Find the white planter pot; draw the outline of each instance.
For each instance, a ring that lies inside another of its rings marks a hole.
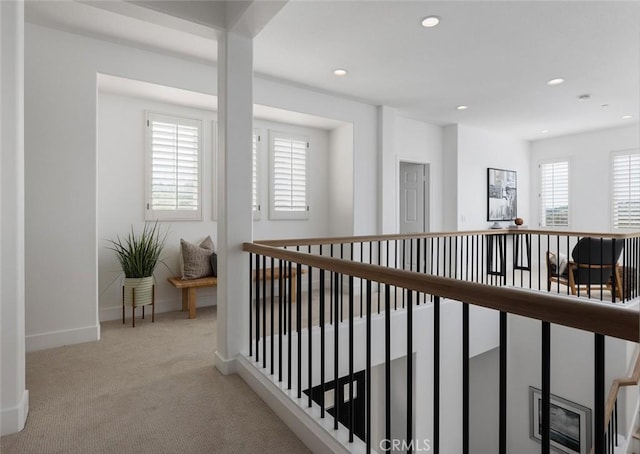
[[[153,302],[153,288],[154,280],[152,275],[148,277],[140,278],[125,278],[124,283],[124,303],[127,305],[133,305],[135,300],[135,307],[150,304]]]

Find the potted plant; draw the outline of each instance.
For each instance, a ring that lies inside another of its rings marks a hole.
[[[111,245],[109,249],[113,250],[125,276],[124,287],[123,304],[139,306],[153,303],[153,273],[159,261],[159,258],[166,241],[167,232],[161,233],[157,223],[151,224],[145,224],[143,231],[138,235],[132,227],[130,233],[124,238],[117,236],[115,240],[109,240]]]

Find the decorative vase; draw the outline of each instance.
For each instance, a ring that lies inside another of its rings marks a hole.
[[[124,301],[125,305],[133,305],[135,300],[135,307],[150,304],[153,302],[153,288],[154,280],[152,275],[148,277],[140,278],[125,278],[124,283]]]
[[[518,226],[519,226],[523,225],[524,221],[523,219],[518,217],[519,218],[515,218],[514,223]]]

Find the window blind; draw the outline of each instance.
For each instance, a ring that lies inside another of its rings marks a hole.
[[[640,228],[640,155],[637,150],[632,152],[618,152],[613,154],[612,176],[613,184],[612,192],[613,222],[613,227],[617,229],[622,228]]]
[[[148,118],[150,158],[151,164],[149,198],[147,209],[153,219],[195,219],[200,217],[200,146],[201,122],[192,120],[155,114],[149,114]]]
[[[554,226],[569,226],[569,161],[557,161],[540,164],[540,225],[549,227]]]
[[[277,133],[272,133],[271,137],[272,153],[272,199],[271,210],[274,218],[306,218],[309,209],[307,187],[307,156],[308,142],[306,138]]]

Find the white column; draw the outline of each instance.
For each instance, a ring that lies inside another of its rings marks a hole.
[[[25,321],[24,222],[24,4],[22,0],[0,1],[0,270],[0,346],[0,412],[0,435],[21,431],[24,427],[28,411],[28,392],[25,388]]]
[[[235,372],[235,359],[239,353],[248,352],[249,336],[249,254],[242,251],[242,242],[252,242],[252,139],[253,105],[253,39],[233,32],[222,32],[218,42],[218,215],[218,232],[219,266],[217,294],[217,340],[216,367],[224,374]]]
[[[380,211],[379,228],[380,234],[389,234],[398,233],[398,217],[397,210],[398,194],[397,190],[396,147],[395,143],[396,121],[396,110],[387,106],[378,106],[378,135],[380,168],[380,185],[379,189]]]

